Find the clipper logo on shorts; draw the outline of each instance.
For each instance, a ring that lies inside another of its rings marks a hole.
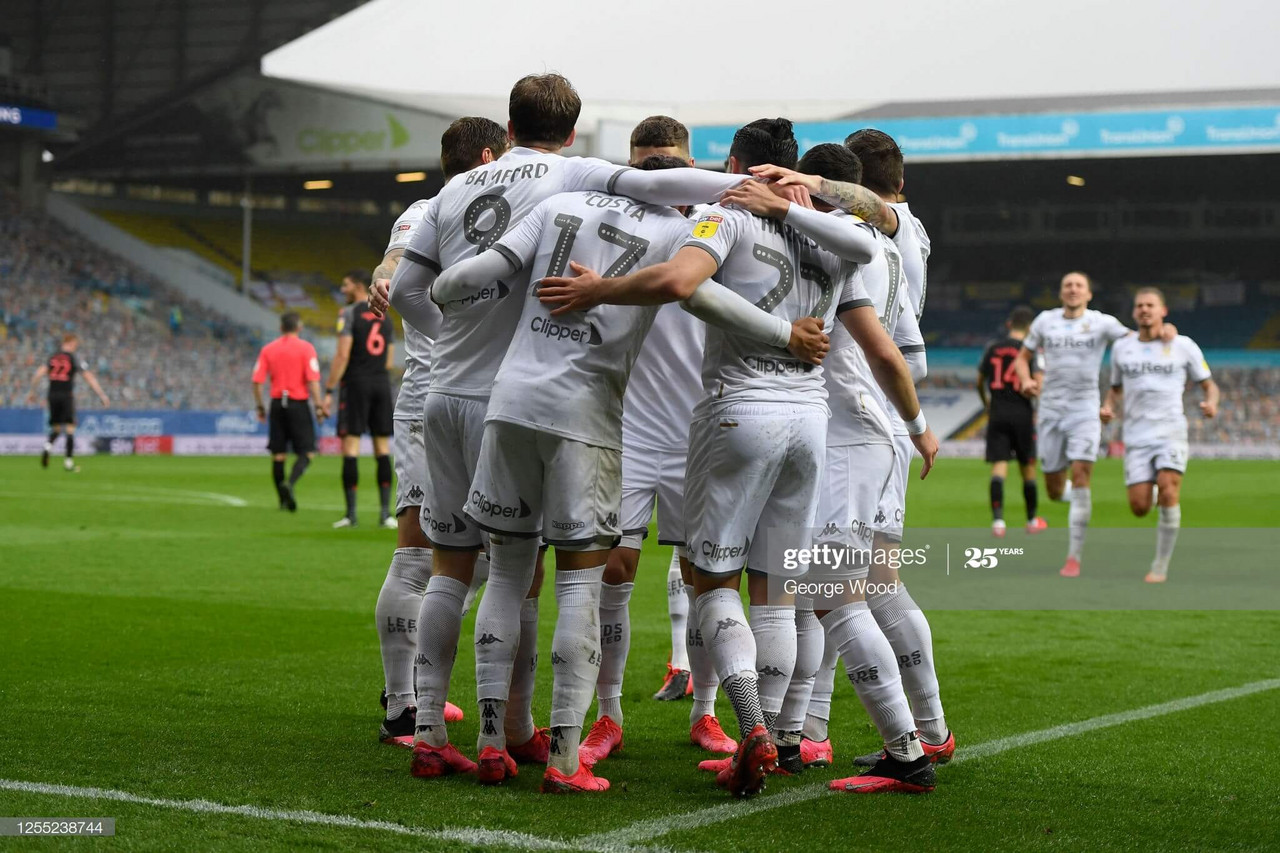
[[[851,528],[854,536],[860,539],[869,539],[872,534],[872,529],[868,524],[858,519],[851,519]],[[882,511],[879,516],[883,517]]]
[[[424,532],[445,533],[461,534],[468,530],[468,526],[456,514],[452,514],[452,521],[441,521],[431,516],[429,507],[424,506],[420,518],[420,522],[425,523]],[[422,491],[417,489],[419,498],[422,498]],[[411,491],[410,498],[414,497]]]
[[[714,561],[719,560],[735,559],[741,557],[745,557],[751,547],[748,539],[744,545],[729,546],[705,540],[701,543],[700,552],[702,556]]]
[[[474,513],[482,516],[508,518],[525,518],[531,515],[532,511],[523,499],[519,498],[519,507],[504,506],[492,501],[477,490],[472,493],[470,502]]]

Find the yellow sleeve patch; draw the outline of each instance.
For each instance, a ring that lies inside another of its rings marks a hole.
[[[695,226],[692,233],[695,238],[706,239],[715,235],[723,218],[715,215],[711,215],[699,220]]]

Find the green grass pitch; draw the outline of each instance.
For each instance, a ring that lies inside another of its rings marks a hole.
[[[597,768],[615,787],[603,796],[555,798],[536,794],[540,773],[531,766],[500,790],[482,789],[466,778],[423,783],[408,774],[408,753],[376,742],[381,674],[372,609],[394,544],[394,533],[371,528],[336,533],[340,494],[337,460],[318,460],[300,486],[297,515],[276,511],[267,459],[85,458],[78,476],[24,457],[0,460],[0,780],[106,789],[163,800],[317,812],[367,822],[346,827],[119,801],[0,788],[0,816],[115,816],[117,836],[93,841],[5,840],[13,850],[69,846],[129,850],[495,850],[491,831],[508,830],[552,849],[623,849],[626,843],[677,850],[1276,850],[1280,817],[1280,690],[1270,690],[963,760],[941,769],[936,792],[919,797],[817,794],[815,783],[850,774],[849,758],[877,746],[875,734],[841,671],[832,714],[837,767],[776,780],[741,813],[723,811],[730,799],[694,766],[702,755],[687,743],[688,703],[653,703],[670,643],[663,584],[669,552],[649,539],[632,606],[634,635],[624,700],[626,748]],[[961,749],[1008,737],[1280,677],[1280,615],[1273,611],[987,611],[931,610],[943,700]],[[1275,463],[1193,461],[1183,490],[1186,527],[1273,527],[1280,486]],[[972,527],[977,541],[987,541],[986,468],[978,461],[944,460],[927,482],[912,484],[908,526]],[[1100,462],[1093,487],[1096,526],[1155,525],[1128,516],[1118,461]],[[452,694],[469,718],[451,728],[453,741],[472,753],[476,731],[468,618]],[[544,591],[540,685],[534,712],[544,721],[550,705],[549,654],[555,611],[549,583]],[[1177,562],[1169,586],[1214,568]],[[1066,524],[1066,506],[1043,501],[1043,513],[1056,529]],[[373,488],[363,489],[362,521],[376,519]],[[425,831],[415,836],[369,826],[377,820]],[[1083,585],[1106,557],[1085,555]],[[1019,490],[1009,488],[1009,519],[1021,513]],[[644,821],[660,828],[603,838]],[[717,707],[731,731],[732,712],[722,695]],[[794,798],[788,807],[758,808],[775,797]],[[1139,587],[1145,565],[1130,570]]]

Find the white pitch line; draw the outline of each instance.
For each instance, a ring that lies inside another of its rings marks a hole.
[[[236,496],[213,492],[161,489],[130,489],[126,487],[115,487],[109,492],[71,492],[62,496],[70,499],[97,502],[167,503],[204,506],[215,504],[239,508],[248,506],[249,502]],[[29,493],[24,492],[4,491],[0,495],[4,497],[29,497]]]
[[[627,851],[663,853],[664,848],[627,845],[591,845],[583,841],[553,839],[512,831],[475,828],[428,829],[404,825],[388,821],[376,821],[306,810],[284,810],[245,805],[230,805],[204,800],[177,800],[147,797],[117,790],[0,779],[0,789],[27,793],[132,803],[197,813],[234,815],[264,820],[308,824],[349,829],[382,831],[436,841],[459,843],[480,848],[499,847],[531,851],[594,851],[598,853],[623,853]]]
[[[1024,747],[1225,701],[1280,688],[1280,678],[1255,682],[1171,701],[988,741],[958,750],[951,763],[988,757]],[[582,837],[580,842],[588,847],[636,845],[676,832],[685,832],[728,820],[813,800],[827,793],[827,782],[792,789],[773,796],[732,802],[686,813],[639,821],[621,829]]]

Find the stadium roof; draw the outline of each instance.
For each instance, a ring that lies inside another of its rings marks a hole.
[[[135,0],[5,0],[0,30],[11,39],[14,75],[39,81],[49,106],[63,114],[62,126],[83,129],[82,142],[91,145],[100,135],[172,102],[176,98],[246,66],[256,70],[262,55],[363,4],[366,0]]]
[[[928,117],[1025,114],[1051,112],[1107,110],[1119,109],[1132,110],[1205,106],[1245,106],[1253,104],[1274,104],[1280,102],[1280,88],[1259,88],[1178,92],[1157,92],[1102,94],[1024,98],[891,102],[874,105],[838,115],[839,119],[909,117]]]

